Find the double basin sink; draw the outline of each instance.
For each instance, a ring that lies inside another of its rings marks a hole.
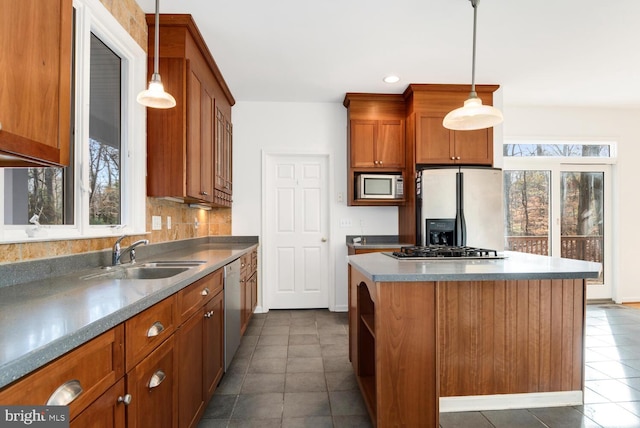
[[[205,261],[197,260],[189,260],[185,261],[156,261],[140,264],[132,264],[103,268],[108,271],[89,275],[82,277],[85,280],[104,279],[127,280],[145,280],[160,279],[172,277],[188,270],[206,263]]]

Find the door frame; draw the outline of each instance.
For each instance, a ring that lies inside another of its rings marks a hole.
[[[335,258],[332,242],[331,220],[333,216],[333,209],[332,198],[334,186],[334,178],[332,162],[332,157],[329,153],[313,150],[303,150],[275,149],[263,150],[261,152],[261,216],[262,248],[267,250],[273,238],[272,232],[269,228],[267,222],[267,206],[266,195],[268,194],[267,183],[267,168],[268,162],[272,159],[297,157],[301,156],[312,157],[325,158],[327,163],[328,206],[327,219],[326,225],[328,229],[326,233],[328,241],[327,257],[328,265],[328,309],[335,312],[335,262],[332,262]],[[265,290],[270,290],[268,282],[271,269],[268,251],[261,251],[261,256],[260,263],[262,274],[262,285],[260,288],[260,296],[259,301],[262,305],[257,312],[268,312],[270,308],[267,297],[270,294]]]

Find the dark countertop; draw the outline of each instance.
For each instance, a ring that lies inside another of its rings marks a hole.
[[[65,275],[55,276],[0,287],[0,387],[3,387],[128,319],[201,278],[213,272],[257,247],[258,238],[251,239],[225,240],[198,239],[181,246],[160,246],[154,251],[148,251],[149,257],[142,257],[139,251],[137,265],[156,260],[202,260],[207,263],[189,269],[170,278],[147,280],[123,280],[102,278],[82,279],[86,276],[107,271],[98,267],[80,270]]]
[[[504,253],[506,258],[502,259],[480,260],[469,259],[465,260],[444,259],[421,261],[398,260],[381,253],[372,253],[348,256],[348,262],[374,282],[412,282],[435,281],[472,281],[495,280],[542,279],[597,278],[601,269],[601,264],[590,262],[529,254],[509,251]]]

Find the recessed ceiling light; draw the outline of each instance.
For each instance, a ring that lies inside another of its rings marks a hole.
[[[400,79],[398,76],[394,75],[390,75],[383,78],[383,81],[387,83],[397,83]]]

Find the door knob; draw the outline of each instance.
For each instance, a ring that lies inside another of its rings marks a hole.
[[[327,242],[327,238],[323,237],[322,239],[321,237],[321,242]]]

